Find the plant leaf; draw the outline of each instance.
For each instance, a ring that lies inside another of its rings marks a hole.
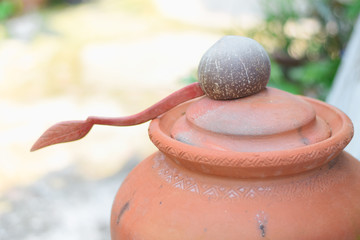
[[[54,125],[44,132],[31,148],[31,152],[47,146],[59,143],[74,141],[82,138],[89,132],[93,125],[93,123],[89,121],[64,121],[66,122],[61,122]]]

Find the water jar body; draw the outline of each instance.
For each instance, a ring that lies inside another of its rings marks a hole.
[[[113,206],[111,220],[111,229],[112,239],[291,239],[357,239],[360,235],[360,188],[354,188],[360,184],[359,174],[360,169],[358,161],[346,153],[341,153],[337,158],[317,169],[305,173],[280,178],[260,179],[241,179],[210,176],[194,172],[176,164],[173,160],[159,151],[145,160],[134,169],[127,178],[116,196]]]
[[[318,120],[322,118],[331,131],[323,139],[313,143],[312,135],[305,137],[307,127],[303,126],[293,132],[303,146],[282,149],[285,144],[273,151],[228,151],[223,149],[230,145],[224,137],[229,137],[236,141],[240,141],[239,146],[243,146],[243,139],[229,134],[213,137],[219,141],[212,141],[204,126],[195,126],[200,122],[192,122],[191,116],[201,117],[196,109],[199,102],[208,100],[202,99],[180,105],[162,116],[152,121],[149,128],[150,138],[159,150],[138,165],[123,182],[114,200],[111,217],[111,236],[113,240],[122,239],[279,239],[360,239],[360,162],[342,150],[351,139],[353,132],[351,121],[341,112],[333,107],[319,101],[301,97],[301,101],[311,105]],[[249,139],[248,134],[245,140],[259,145],[259,149],[267,148],[262,135]],[[274,139],[281,138],[287,142],[291,131],[280,131],[280,137],[275,135]],[[187,139],[177,137],[179,132],[188,132]],[[256,103],[264,103],[264,98],[255,95]],[[176,126],[182,117],[186,118],[187,123]],[[194,128],[190,135],[186,124],[190,124]],[[203,145],[199,146],[195,139],[201,139]],[[195,131],[202,132],[201,138]],[[266,133],[266,143],[270,136]],[[206,103],[209,109],[216,109],[210,106]]]

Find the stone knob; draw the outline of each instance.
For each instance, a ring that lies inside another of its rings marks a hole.
[[[218,41],[205,53],[200,61],[198,69],[198,77],[200,85],[202,89],[208,97],[218,100],[226,100],[235,99],[248,96],[257,93],[266,88],[270,75],[271,68],[268,54],[260,44],[254,40],[246,37],[236,36],[225,36]]]

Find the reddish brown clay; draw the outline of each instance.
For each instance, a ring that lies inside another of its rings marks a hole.
[[[140,124],[155,118],[181,103],[200,96],[205,95],[198,83],[193,83],[171,94],[157,103],[141,112],[130,116],[113,118],[97,117],[92,116],[87,118],[86,120],[80,120],[66,121],[58,123],[46,130],[34,144],[30,150],[33,151],[55,144],[78,140],[87,135],[87,134],[95,124],[101,125],[122,126],[127,126]]]
[[[233,44],[242,42],[242,38],[231,37],[223,39],[202,62],[199,75],[204,77],[203,81],[183,88],[143,112],[132,116],[112,119],[91,117],[84,121],[64,122],[53,126],[34,144],[32,151],[56,143],[75,140],[85,136],[94,124],[106,124],[120,126],[138,124],[151,119],[149,130],[150,138],[159,150],[139,164],[125,179],[114,200],[111,217],[111,240],[130,239],[134,240],[219,239],[271,239],[284,240],[293,239],[320,240],[339,239],[354,240],[360,238],[360,163],[343,150],[353,137],[353,125],[346,115],[334,107],[313,99],[297,96],[272,88],[266,88],[269,72],[267,61],[261,63],[263,75],[259,76],[258,68],[254,66],[250,49],[237,46],[237,51],[231,52]],[[216,95],[202,96],[208,89],[200,84],[208,84],[223,88],[246,86],[246,89],[224,92],[213,91]],[[242,99],[224,100],[212,100],[233,98],[234,94]],[[256,56],[267,59],[262,50]],[[220,54],[222,61],[220,66],[216,58]],[[196,97],[201,98],[186,101]],[[226,41],[232,42],[227,46]]]
[[[243,100],[221,101],[211,100],[205,97],[183,104],[151,122],[149,129],[150,138],[159,150],[141,163],[130,173],[117,193],[112,209],[111,224],[111,239],[285,239],[357,239],[360,235],[360,163],[351,156],[343,151],[353,135],[352,123],[347,116],[337,109],[325,103],[310,98],[294,96],[275,89],[270,88]],[[230,146],[232,141],[237,141],[236,146]],[[240,117],[241,126],[235,126]],[[256,120],[247,123],[244,118]],[[227,132],[228,127],[235,131]]]

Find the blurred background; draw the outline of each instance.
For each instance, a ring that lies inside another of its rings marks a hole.
[[[344,110],[354,120],[355,130],[359,127],[360,117],[356,105],[360,95],[360,25],[359,20],[360,0],[276,0],[270,1],[214,0],[0,0],[0,239],[24,240],[37,239],[109,239],[109,220],[112,201],[122,180],[137,163],[156,150],[147,137],[147,124],[122,128],[95,126],[89,135],[81,141],[54,146],[30,153],[30,148],[43,131],[53,124],[62,120],[83,119],[90,115],[107,116],[124,116],[140,111],[190,82],[196,81],[197,65],[203,53],[223,35],[240,35],[253,38],[262,44],[271,57],[272,67],[270,86],[331,102]],[[359,141],[355,139],[350,153],[360,159]]]

